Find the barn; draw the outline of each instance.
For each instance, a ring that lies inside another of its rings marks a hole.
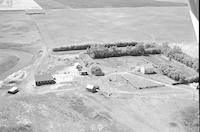
[[[36,86],[38,86],[50,84],[55,84],[56,82],[52,75],[48,73],[44,73],[40,74],[35,74],[35,82]]]

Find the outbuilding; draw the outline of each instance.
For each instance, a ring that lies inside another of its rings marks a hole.
[[[15,94],[20,91],[18,89],[17,87],[12,87],[12,88],[8,90],[8,93],[13,94]]]
[[[84,75],[82,76],[88,75],[88,72],[86,70],[82,70],[81,72],[80,70],[80,75]]]
[[[44,73],[40,74],[36,74],[35,77],[35,82],[36,86],[38,86],[50,84],[55,84],[56,82],[54,77],[53,79],[53,76],[51,74],[47,73]]]
[[[153,65],[147,64],[148,65],[144,65],[140,67],[140,72],[144,74],[154,74],[155,73]]]
[[[100,91],[99,86],[88,84],[87,83],[86,89],[90,92],[95,93],[99,91],[99,89]]]

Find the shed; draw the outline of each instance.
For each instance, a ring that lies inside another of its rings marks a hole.
[[[9,92],[7,93],[14,94],[15,94],[19,91],[17,87],[13,87],[7,91]]]
[[[86,89],[90,92],[94,93],[99,91],[99,89],[100,91],[99,86],[88,84],[87,83]]]
[[[142,65],[140,68],[140,72],[144,74],[154,74],[155,73],[153,65],[149,64],[145,65]]]
[[[44,73],[40,74],[36,74],[35,76],[35,80],[36,86],[38,86],[50,84],[55,84],[56,83],[54,78],[53,77],[50,73]]]

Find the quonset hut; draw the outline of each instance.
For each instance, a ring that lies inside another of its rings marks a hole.
[[[35,82],[36,86],[38,86],[50,84],[55,84],[56,82],[52,75],[48,73],[44,73],[42,74],[36,74],[35,77]]]

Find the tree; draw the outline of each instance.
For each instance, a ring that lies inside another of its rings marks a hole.
[[[135,47],[135,48],[137,51],[139,55],[144,55],[145,51],[144,45],[142,44],[137,44]]]
[[[96,76],[103,76],[104,74],[102,70],[99,65],[94,64],[94,65],[91,66],[91,73]]]
[[[183,53],[181,48],[180,47],[175,45],[172,50],[174,54],[175,53]]]

